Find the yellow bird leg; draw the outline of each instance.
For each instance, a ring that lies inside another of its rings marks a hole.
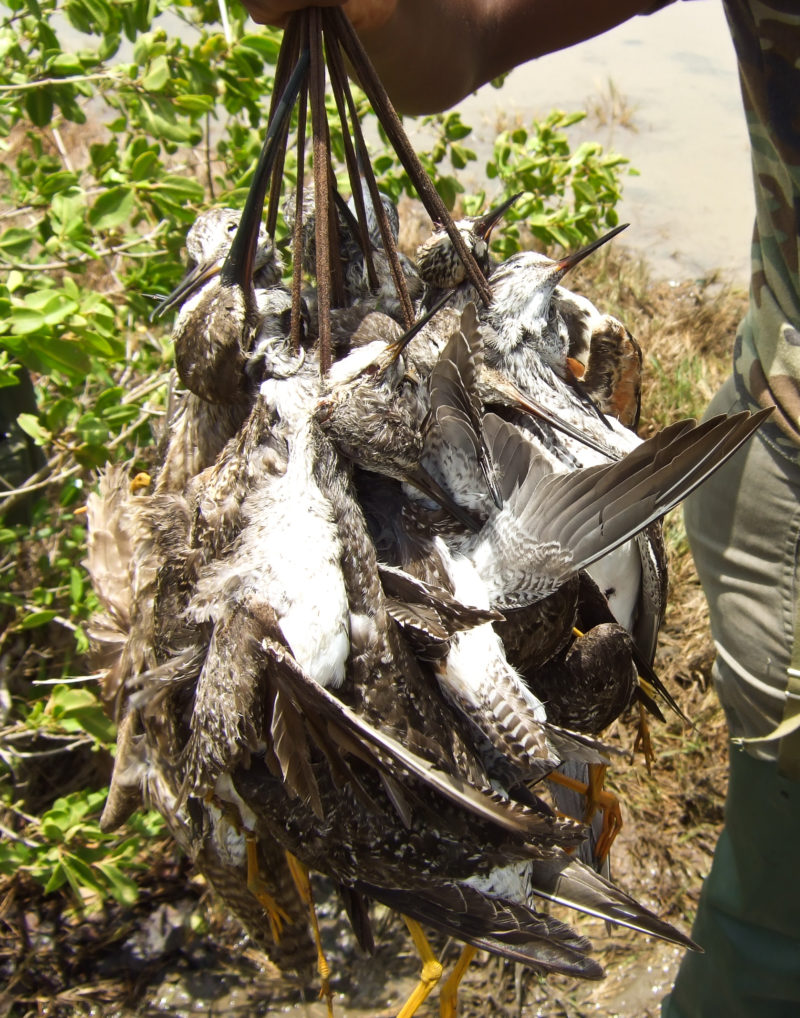
[[[587,797],[587,806],[583,821],[588,824],[598,808],[603,809],[603,828],[594,851],[595,856],[600,862],[606,858],[616,837],[623,826],[619,802],[616,796],[604,789],[604,784],[606,765],[589,765],[589,784],[565,776],[557,772],[553,772],[546,777],[549,782],[559,784]]]
[[[257,839],[252,835],[247,835],[246,840],[247,862],[247,888],[265,909],[267,913],[273,938],[276,944],[278,943],[282,932],[284,922],[288,923],[292,920],[286,912],[275,900],[261,876],[258,858]]]
[[[603,764],[589,764],[587,768],[588,773],[587,796],[587,804],[584,819],[585,823],[589,824],[600,806],[600,801],[604,794],[604,784],[607,765]]]
[[[643,704],[639,703],[639,722],[633,748],[633,756],[639,749],[643,752],[648,773],[652,774],[652,765],[655,760],[655,756],[651,741],[649,725]],[[639,684],[643,684],[641,678]]]
[[[554,771],[547,775],[546,780],[549,782],[562,785],[585,796],[588,792],[588,787],[585,782],[581,782],[576,779],[570,778],[556,771]]]
[[[574,635],[578,638],[584,637],[585,633],[580,630],[576,627],[572,627],[572,631]]]
[[[423,930],[416,921],[404,915],[404,919],[423,964],[418,984],[398,1014],[396,1018],[411,1018],[422,1004],[439,981],[442,974],[442,965],[436,957]]]
[[[333,1018],[333,997],[330,985],[330,976],[331,970],[323,951],[320,932],[307,867],[288,851],[284,851],[288,863],[291,875],[299,894],[309,911],[309,915],[317,951],[317,966],[321,981],[320,998],[324,997],[326,1002],[328,1018]]]
[[[641,676],[637,675],[637,680],[638,684],[651,699],[657,699],[658,695],[656,690],[652,684]]]
[[[440,992],[440,1018],[457,1018],[458,996],[458,988],[472,960],[477,952],[475,947],[467,944],[464,947],[454,968],[443,985]]]
[[[149,474],[143,471],[136,474],[130,483],[130,488],[131,494],[135,494],[138,491],[147,488],[151,485],[152,480]]]
[[[586,822],[588,823],[598,808],[603,810],[603,826],[594,851],[595,858],[600,862],[604,862],[608,855],[614,841],[623,825],[619,802],[616,796],[604,788],[605,777],[607,765],[602,764],[596,765],[588,764],[589,784],[587,798]]]

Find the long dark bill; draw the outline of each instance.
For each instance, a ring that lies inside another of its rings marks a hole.
[[[628,227],[627,223],[618,226],[594,241],[575,252],[564,257],[556,262],[556,266],[559,271],[559,280],[568,271],[574,267],[592,253],[612,239]]]
[[[473,224],[473,231],[484,240],[488,241],[492,231],[508,209],[521,197],[524,192],[518,192],[506,200],[494,207],[490,209],[483,215],[477,218]]]

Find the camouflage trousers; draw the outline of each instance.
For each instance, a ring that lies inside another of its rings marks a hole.
[[[732,745],[725,823],[701,897],[692,935],[706,953],[686,953],[671,995],[664,1002],[661,1018],[794,1018],[800,1014],[800,874],[797,869],[800,840],[800,785],[778,774],[775,742],[742,749]],[[717,651],[713,677],[733,737],[763,736],[781,721],[793,639],[800,533],[800,466],[779,454],[758,435],[686,502],[685,518],[693,554],[709,605],[712,631]],[[731,379],[712,401],[706,416],[743,409]]]

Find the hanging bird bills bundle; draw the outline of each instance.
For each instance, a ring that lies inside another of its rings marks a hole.
[[[304,971],[314,952],[331,1009],[327,963],[307,935],[305,908],[316,926],[307,869],[332,878],[361,947],[373,949],[369,902],[379,901],[405,916],[424,963],[420,984],[399,1014],[412,1015],[441,973],[420,923],[467,945],[442,1007],[454,1014],[457,981],[477,947],[546,971],[598,979],[602,974],[585,938],[540,909],[541,898],[693,948],[690,939],[631,898],[602,872],[620,817],[601,784],[613,751],[600,740],[604,729],[634,702],[660,718],[659,701],[678,708],[651,668],[667,588],[659,520],[752,435],[764,414],[675,423],[645,442],[635,436],[642,352],[624,325],[560,284],[568,270],[602,241],[557,261],[527,252],[494,264],[487,243],[506,206],[454,223],[438,201],[341,11],[309,10],[295,16],[283,42],[267,138],[244,211],[213,210],[199,217],[186,242],[192,259],[186,279],[161,309],[175,308],[176,368],[185,391],[168,424],[151,491],[135,493],[120,468],[108,469],[90,503],[89,567],[104,612],[92,624],[107,695],[120,721],[118,752],[103,825],[116,827],[144,800],[161,811],[174,835],[234,913],[283,966]],[[397,209],[377,190],[344,72],[345,57],[360,80],[437,225],[414,260],[397,253]],[[298,97],[298,166],[305,166],[306,103],[312,120],[314,199],[292,194],[292,283],[288,288],[273,239],[291,111]],[[324,114],[323,41],[336,106],[342,119],[352,192],[348,203],[335,191]]]

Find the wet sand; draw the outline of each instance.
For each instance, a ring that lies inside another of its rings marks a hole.
[[[595,118],[570,130],[576,141],[590,137],[628,157],[640,176],[624,178],[624,199],[619,213],[632,225],[623,238],[627,246],[646,255],[657,277],[682,279],[705,275],[717,268],[735,282],[746,285],[753,212],[749,150],[734,53],[722,7],[718,0],[679,2],[653,15],[635,18],[603,36],[515,69],[500,92],[488,85],[460,105],[464,120],[475,128],[479,143],[472,146],[485,156],[498,123],[516,117],[527,121],[554,108],[591,110],[597,104],[608,106],[609,81],[628,106],[632,127],[600,125]]]

